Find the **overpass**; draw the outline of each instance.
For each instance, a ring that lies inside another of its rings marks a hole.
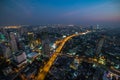
[[[61,43],[53,54],[49,60],[44,66],[42,70],[40,68],[40,70],[37,77],[36,76],[36,80],[44,80],[52,65],[58,56],[59,54],[60,56],[60,53],[63,47],[67,41],[76,36],[83,35],[84,35],[90,32],[91,31],[87,31],[87,32],[80,33],[71,35],[65,38],[61,41]],[[83,57],[78,58],[81,59],[83,61],[85,61],[89,63],[94,63],[105,68],[105,69],[109,70],[114,73],[118,75],[120,75],[120,71],[116,69],[112,66],[109,66],[109,67],[102,64],[98,62],[98,60],[93,58],[89,58],[87,59]],[[103,44],[104,40],[104,39],[101,39],[99,43],[98,51],[99,53]]]
[[[81,35],[84,35],[90,32],[91,31],[86,31],[86,32],[75,34],[69,36],[63,39],[61,44],[60,45],[53,54],[51,58],[49,60],[45,65],[42,70],[41,72],[41,68],[36,79],[39,80],[44,80],[52,65],[56,59],[57,57],[60,53],[62,49],[66,42],[72,38],[73,37]]]

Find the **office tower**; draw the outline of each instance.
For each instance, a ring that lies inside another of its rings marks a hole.
[[[17,67],[21,67],[23,65],[27,63],[27,57],[25,52],[23,51],[18,51],[20,52],[16,52],[14,56],[14,59],[16,63]]]
[[[4,45],[5,44],[0,44],[0,55],[5,58],[7,59],[11,57],[12,55],[11,56],[11,51],[9,47]]]
[[[5,41],[5,37],[4,34],[0,33],[0,42],[1,42]]]
[[[12,32],[10,32],[10,40],[12,51],[15,52],[18,50],[16,41],[15,34]]]
[[[22,63],[20,62],[26,61],[26,53],[22,51],[15,53],[15,56],[14,57],[17,63]]]
[[[47,32],[43,32],[42,41],[42,53],[48,56],[50,55],[50,49],[49,44],[50,42],[48,38],[48,33]]]
[[[49,40],[43,40],[42,43],[42,53],[46,55],[49,55],[50,53]]]
[[[19,41],[18,44],[18,49],[20,50],[24,50],[25,49],[25,45],[23,41]]]

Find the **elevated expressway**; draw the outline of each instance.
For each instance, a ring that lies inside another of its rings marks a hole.
[[[90,32],[91,31],[86,31],[86,32],[75,34],[69,36],[63,39],[61,44],[60,45],[53,54],[49,60],[45,65],[42,70],[40,69],[39,73],[36,80],[44,80],[45,78],[45,77],[49,71],[52,65],[57,57],[60,53],[62,49],[66,42],[72,38],[73,37],[81,35],[84,35]]]
[[[36,80],[44,80],[52,65],[56,59],[60,54],[63,47],[67,41],[76,36],[88,34],[86,33],[90,33],[90,31],[86,31],[86,32],[75,34],[71,35],[67,37],[62,40],[60,45],[59,46],[53,54],[49,60],[44,66],[42,70],[41,68],[40,70],[37,77],[36,76]],[[112,66],[108,66],[110,67],[104,65],[100,63],[99,63],[97,59],[89,58],[80,57],[79,59],[82,59],[80,60],[85,61],[89,63],[94,63],[109,70],[114,73],[118,75],[120,75],[120,71],[116,69]],[[102,41],[103,43],[103,40]]]

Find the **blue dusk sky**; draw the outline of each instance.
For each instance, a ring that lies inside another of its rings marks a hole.
[[[120,0],[0,0],[0,25],[12,25],[16,24],[17,25],[21,24],[30,25],[47,24],[82,24],[80,25],[89,24],[107,24],[112,25],[116,24],[119,25],[120,23]]]

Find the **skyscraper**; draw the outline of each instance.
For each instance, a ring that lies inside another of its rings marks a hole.
[[[48,34],[47,31],[42,33],[43,34],[42,37],[42,53],[48,56],[50,55],[50,50],[49,43],[50,43],[48,38]]]
[[[7,59],[11,57],[11,51],[9,47],[4,45],[5,44],[0,44],[0,55]]]
[[[49,55],[50,53],[49,40],[47,39],[45,40],[43,40],[42,43],[42,53],[46,55]]]
[[[15,34],[12,32],[10,32],[10,40],[12,51],[15,52],[18,50],[16,41]]]

